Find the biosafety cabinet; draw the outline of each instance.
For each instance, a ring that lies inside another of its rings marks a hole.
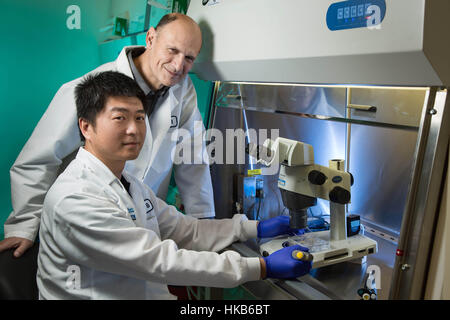
[[[450,80],[450,2],[445,0],[364,0],[330,1],[289,0],[281,1],[259,0],[191,0],[188,14],[202,27],[203,47],[193,69],[200,78],[215,82],[209,126],[226,134],[231,129],[266,133],[265,137],[278,136],[307,143],[314,148],[314,161],[326,167],[330,159],[345,159],[345,171],[352,173],[351,201],[345,208],[347,217],[360,216],[361,233],[377,242],[377,250],[362,258],[315,268],[310,274],[295,281],[262,281],[245,285],[255,298],[344,299],[358,299],[369,275],[376,275],[377,299],[434,299],[449,298],[450,278],[444,271],[449,269],[449,248],[448,169],[450,110],[448,91]],[[277,174],[251,176],[260,166],[247,157],[244,162],[234,161],[213,163],[211,169],[215,195],[216,214],[218,218],[229,217],[237,212],[245,213],[252,219],[264,219],[286,213],[279,191]],[[329,201],[319,199],[316,205],[308,209],[310,231],[314,231],[316,220],[325,228],[329,222]],[[232,247],[245,255],[258,255],[262,243],[252,241]],[[235,143],[232,150],[238,154],[240,143]],[[248,134],[245,138],[246,144],[256,136]],[[221,154],[231,152],[225,147]],[[343,251],[340,258],[349,253]]]

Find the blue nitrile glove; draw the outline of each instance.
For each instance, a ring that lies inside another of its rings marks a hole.
[[[266,265],[266,274],[267,278],[290,279],[300,277],[308,273],[311,269],[312,263],[299,260],[292,257],[292,253],[294,250],[298,250],[306,252],[309,252],[309,249],[298,245],[294,245],[292,246],[286,247],[274,252],[270,255],[264,258]]]
[[[294,229],[290,228],[290,216],[278,216],[273,218],[259,222],[257,226],[257,238],[267,238],[285,234],[295,234],[299,235],[304,233],[304,229]]]

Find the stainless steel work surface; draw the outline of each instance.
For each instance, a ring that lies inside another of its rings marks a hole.
[[[248,283],[243,285],[246,290],[258,299],[302,299],[324,300],[328,299],[339,300],[355,300],[360,299],[357,290],[363,287],[366,273],[369,266],[374,266],[379,268],[380,276],[377,293],[379,301],[388,299],[392,274],[392,262],[395,255],[396,245],[393,243],[372,235],[366,235],[377,241],[381,249],[375,254],[368,256],[366,262],[362,263],[354,262],[346,262],[311,270],[310,274],[295,280],[284,280],[270,279]],[[258,248],[258,244],[256,240],[250,240],[244,243],[235,243],[230,248],[245,256],[260,256]]]

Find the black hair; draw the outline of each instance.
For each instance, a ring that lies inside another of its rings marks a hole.
[[[121,73],[113,71],[107,71],[95,74],[89,74],[75,87],[75,99],[77,111],[77,119],[82,118],[94,125],[97,114],[101,112],[105,106],[106,102],[109,97],[137,97],[142,103],[145,111],[146,111],[145,94],[133,79]],[[80,130],[80,136],[82,141],[86,140]]]

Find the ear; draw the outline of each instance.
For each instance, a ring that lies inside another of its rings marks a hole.
[[[146,35],[146,48],[149,49],[150,49],[153,42],[156,36],[156,29],[154,27],[150,27]]]
[[[79,118],[78,122],[80,130],[84,137],[86,141],[90,140],[90,137],[93,129],[93,125],[85,119],[83,118]]]

